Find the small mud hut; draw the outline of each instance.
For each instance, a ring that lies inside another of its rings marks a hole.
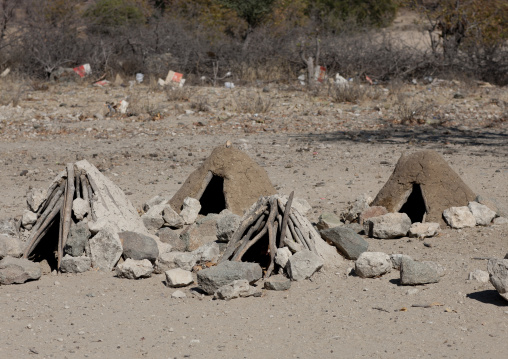
[[[201,210],[200,214],[219,213],[224,209],[228,209],[235,214],[242,215],[245,210],[261,196],[275,195],[276,191],[271,183],[265,170],[262,168],[245,153],[228,145],[224,145],[214,149],[210,155],[198,169],[191,173],[185,182],[169,202],[174,211],[180,212],[185,198],[190,197],[200,200]]]
[[[371,206],[383,206],[390,212],[402,212],[407,214],[413,222],[438,222],[442,225],[446,225],[443,219],[442,214],[445,209],[455,206],[466,206],[470,201],[474,201],[476,197],[473,192],[451,168],[437,152],[429,150],[408,154],[402,154],[391,176],[375,198]]]

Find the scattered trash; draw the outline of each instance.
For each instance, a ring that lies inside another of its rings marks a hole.
[[[322,83],[325,80],[326,76],[326,67],[321,66],[317,66],[316,69],[315,74],[315,78],[318,82]]]
[[[299,80],[301,85],[305,85],[305,81],[306,77],[303,73],[302,75],[298,76],[298,80]]]
[[[365,75],[365,77],[366,81],[370,83],[370,85],[373,85],[374,84],[372,80],[369,76]]]
[[[138,83],[142,83],[144,78],[144,75],[141,73],[137,73],[136,76],[136,82]]]
[[[106,80],[100,80],[102,81],[98,81],[93,84],[93,86],[100,87],[102,87],[110,85],[110,81]]]
[[[120,100],[119,112],[123,114],[125,114],[129,105],[129,102],[125,101],[127,100],[122,100],[121,102]]]
[[[181,86],[182,88],[185,83],[186,79],[183,79],[183,74],[175,72],[171,70],[170,70],[167,75],[165,80],[164,80],[160,78],[158,80],[158,84],[162,87],[173,84],[178,84],[180,88]]]
[[[1,78],[2,76],[2,78],[7,76],[10,72],[10,68],[6,68],[0,75]]]
[[[86,75],[90,75],[92,73],[90,64],[86,64],[73,68],[73,71],[77,74],[82,78],[86,76]]]
[[[226,88],[227,88],[231,89],[235,87],[234,83],[232,82],[225,82],[224,84]]]
[[[349,86],[349,81],[347,80],[338,73],[335,76],[335,84],[339,87],[345,87]]]

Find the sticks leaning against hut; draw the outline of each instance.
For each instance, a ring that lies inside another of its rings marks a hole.
[[[65,245],[69,234],[72,218],[72,208],[74,199],[81,198],[85,200],[91,209],[94,196],[94,192],[90,183],[90,179],[85,172],[77,169],[72,162],[66,165],[66,171],[56,178],[48,190],[48,194],[37,213],[38,218],[33,227],[23,256],[27,258],[31,255],[37,246],[45,236],[55,222],[59,217],[59,225],[58,248],[57,254],[58,260],[58,269],[59,269]]]
[[[304,248],[317,253],[315,242],[321,239],[308,220],[307,220],[297,211],[291,207],[294,194],[292,191],[287,202],[281,197],[277,195],[266,197],[261,197],[251,211],[245,215],[243,220],[231,239],[225,252],[220,261],[230,260],[235,261],[241,261],[249,250],[262,239],[268,237],[268,241],[267,252],[270,256],[270,261],[264,276],[269,277],[273,271],[275,266],[275,256],[277,248],[281,248],[286,246],[294,253]]]

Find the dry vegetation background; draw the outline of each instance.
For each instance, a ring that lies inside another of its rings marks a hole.
[[[90,62],[96,78],[114,78],[115,74],[132,75],[139,72],[156,77],[163,77],[169,69],[184,73],[190,84],[217,84],[228,71],[233,74],[228,80],[236,83],[271,82],[291,82],[306,68],[299,54],[317,55],[316,43],[320,47],[319,56],[314,56],[318,65],[325,66],[329,74],[341,73],[344,77],[364,79],[365,74],[377,82],[427,76],[470,77],[501,85],[508,83],[508,50],[506,44],[508,33],[508,4],[502,0],[377,0],[321,0],[317,1],[299,0],[198,0],[194,1],[170,0],[0,0],[0,72],[8,68],[22,78],[46,81],[58,67],[73,67]],[[392,23],[397,15],[410,11],[412,21],[401,26]],[[413,36],[403,36],[395,28]]]

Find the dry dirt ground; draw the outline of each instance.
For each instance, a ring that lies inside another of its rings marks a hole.
[[[264,167],[279,192],[287,195],[293,190],[314,207],[308,217],[315,222],[321,212],[340,212],[359,195],[366,193],[374,197],[389,177],[401,152],[432,148],[440,153],[475,193],[496,199],[501,206],[508,206],[508,96],[505,89],[471,83],[440,81],[431,84],[376,86],[378,93],[355,103],[334,103],[325,92],[312,94],[293,87],[272,85],[263,89],[192,87],[187,92],[167,93],[148,86],[95,88],[86,83],[50,85],[48,89],[26,85],[14,93],[20,84],[2,82],[4,99],[18,92],[14,106],[7,101],[0,109],[0,219],[21,215],[26,206],[26,192],[30,186],[45,188],[66,163],[86,158],[124,190],[137,208],[158,193],[172,195],[214,147],[230,140]],[[414,358],[421,357],[476,358],[507,358],[508,305],[490,285],[466,280],[470,271],[486,268],[487,262],[472,257],[503,257],[508,251],[508,225],[458,230],[444,229],[438,237],[422,241],[406,238],[391,240],[368,239],[371,251],[410,254],[414,259],[435,261],[446,267],[446,274],[438,284],[413,287],[400,286],[396,270],[378,279],[362,279],[348,274],[354,262],[344,260],[336,270],[325,270],[308,281],[295,282],[287,292],[265,291],[263,297],[218,301],[185,287],[186,299],[172,299],[173,290],[164,286],[162,274],[138,281],[115,278],[113,273],[89,272],[77,275],[44,275],[39,281],[0,287],[0,357],[5,358],[350,358]],[[128,96],[132,116],[114,114],[107,117],[106,101],[117,103]],[[426,112],[404,125],[404,106],[417,107],[426,104]],[[432,303],[443,304],[426,308],[411,306]]]

